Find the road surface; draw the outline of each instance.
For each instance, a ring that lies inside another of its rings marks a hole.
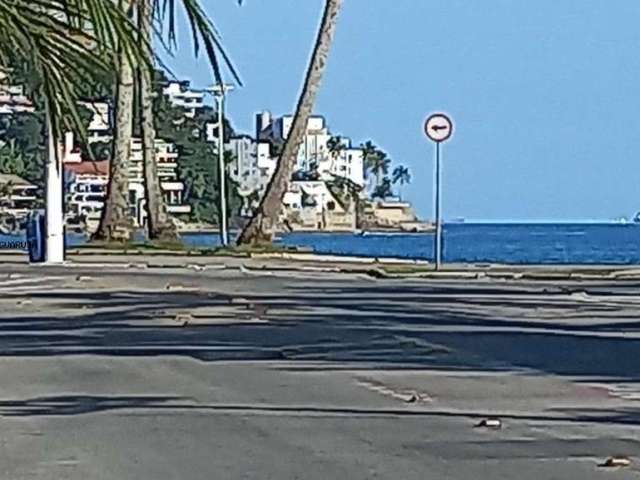
[[[573,479],[639,478],[640,366],[640,285],[633,282],[555,283],[487,280],[433,281],[382,280],[317,272],[261,272],[215,269],[146,269],[93,265],[53,268],[0,265],[0,479],[29,479],[207,479]],[[628,468],[608,469],[597,466],[611,455],[628,455],[634,463]],[[496,430],[473,427],[486,417],[499,417],[503,428]]]

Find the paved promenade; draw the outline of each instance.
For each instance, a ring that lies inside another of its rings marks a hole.
[[[231,265],[193,262],[190,267],[145,268],[127,261],[109,265],[98,262],[62,267],[31,267],[17,263],[0,265],[0,478],[17,479],[316,479],[339,478],[362,479],[560,479],[639,478],[640,366],[640,281],[607,279],[609,272],[591,280],[505,278],[376,279],[361,273],[343,274],[327,270],[263,269],[240,260]],[[635,462],[627,469],[598,468],[609,455],[628,455]],[[473,428],[482,418],[500,417],[503,429]]]

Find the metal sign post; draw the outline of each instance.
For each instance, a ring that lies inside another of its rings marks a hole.
[[[425,122],[424,129],[426,136],[436,144],[435,173],[435,186],[434,190],[435,194],[435,215],[436,231],[434,245],[435,270],[440,270],[442,261],[442,231],[441,208],[441,165],[440,144],[450,138],[453,132],[453,123],[447,115],[441,113],[431,114]]]

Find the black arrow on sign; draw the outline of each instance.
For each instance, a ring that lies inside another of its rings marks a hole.
[[[435,125],[433,127],[432,125],[432,130],[435,130],[433,131],[438,132],[440,130],[445,130],[449,128],[447,126],[443,126]]]

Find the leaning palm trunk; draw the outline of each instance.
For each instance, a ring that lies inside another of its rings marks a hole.
[[[152,68],[139,68],[139,88],[141,108],[141,122],[143,157],[144,185],[147,214],[147,226],[148,236],[150,240],[173,241],[177,240],[177,233],[175,225],[167,214],[167,208],[162,193],[155,150],[155,141],[156,135],[153,110],[154,94],[152,83],[153,72]],[[139,5],[139,28],[142,41],[150,48],[152,31],[153,11],[151,0],[140,0]],[[152,58],[152,52],[149,51],[149,58]]]
[[[326,0],[325,8],[315,46],[291,130],[286,142],[275,171],[264,196],[256,212],[241,234],[238,240],[238,244],[253,244],[271,242],[283,208],[282,199],[289,187],[297,156],[298,151],[304,139],[309,118],[312,113],[317,95],[327,63],[330,50],[336,30],[339,13],[344,0]]]
[[[99,226],[93,237],[97,240],[126,242],[130,239],[133,228],[129,205],[129,166],[133,129],[134,79],[133,70],[129,59],[125,52],[121,50],[119,61],[120,66],[116,91],[115,129],[110,167],[110,174],[107,189],[107,194]]]

